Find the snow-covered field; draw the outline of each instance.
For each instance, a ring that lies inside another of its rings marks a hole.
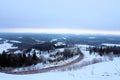
[[[69,66],[69,67],[58,70],[56,71],[64,71],[77,69],[87,66],[98,63],[102,62],[106,62],[114,59],[112,58],[114,57],[110,57],[105,55],[101,57],[101,56],[97,54],[99,53],[91,54],[90,56],[89,51],[86,50],[86,47],[89,47],[89,45],[82,45],[76,44],[75,46],[81,47],[80,48],[81,50],[84,55],[84,58],[80,61],[76,63],[73,65]]]
[[[10,42],[15,43],[22,43],[20,41],[12,40],[10,40]]]
[[[17,37],[21,39],[22,38],[24,37]]]
[[[1,41],[3,39],[1,38],[0,38]]]
[[[95,58],[97,59],[101,59],[102,61],[102,62],[94,64],[87,65],[82,67],[78,67],[77,69],[73,69],[69,71],[53,71],[45,73],[30,74],[24,75],[16,75],[10,74],[0,73],[0,80],[33,80],[31,79],[38,80],[120,80],[120,57],[114,57],[112,61],[111,62],[107,56],[100,57],[100,56],[96,54],[94,55],[89,55],[89,52],[85,50],[85,47],[89,46],[87,45],[79,45],[80,48],[81,46],[81,50],[84,54],[85,55],[83,60],[78,63],[74,64],[76,65],[80,65],[84,63],[84,62],[91,61]]]
[[[106,43],[102,43],[102,45],[109,46],[120,46],[120,44],[116,44]]]
[[[53,42],[58,40],[57,39],[53,39],[49,42]]]
[[[88,37],[88,39],[95,39],[97,37]]]
[[[75,70],[69,71],[59,72],[55,72],[41,73],[37,74],[21,75],[14,75],[2,73],[0,73],[0,80],[33,80],[31,79],[38,80],[120,80],[120,58],[115,58],[114,61],[112,61],[100,63],[95,64],[91,65]]]
[[[7,39],[6,42],[5,40],[3,44],[0,44],[0,53],[4,52],[3,51],[3,50],[7,51],[7,49],[13,49],[18,47],[13,47],[13,44],[9,43],[8,43]]]

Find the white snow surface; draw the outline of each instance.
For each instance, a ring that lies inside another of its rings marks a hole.
[[[10,42],[17,43],[22,43],[20,41],[12,40],[10,40]]]
[[[46,41],[34,40],[39,43],[44,43]]]
[[[102,43],[102,45],[109,46],[120,46],[120,44],[116,44],[106,43]]]
[[[120,80],[120,57],[114,57],[113,61],[107,60],[103,60],[108,58],[104,56],[102,57],[101,57],[98,55],[97,54],[93,55],[89,55],[89,52],[85,50],[85,44],[83,48],[82,46],[84,45],[79,46],[81,45],[78,46],[81,47],[81,51],[83,52],[85,56],[83,60],[78,63],[75,64],[80,64],[86,61],[90,61],[94,59],[95,58],[100,58],[104,61],[103,62],[94,64],[86,65],[88,66],[81,67],[77,69],[73,69],[69,71],[55,71],[55,72],[53,71],[45,73],[30,74],[24,75],[16,75],[10,74],[0,73],[0,80],[32,80],[30,79],[39,80]],[[39,66],[41,65],[36,65]]]
[[[22,38],[24,37],[17,37],[21,39]]]
[[[95,39],[97,37],[88,37],[88,39]]]
[[[0,38],[1,41],[3,39],[1,38]]]
[[[11,47],[14,45],[10,43],[7,43],[7,39],[6,42],[5,40],[3,44],[0,44],[0,53],[4,52],[3,51],[3,50],[7,51],[7,49],[13,49],[18,47]]]
[[[95,64],[91,65],[75,70],[69,71],[60,72],[56,72],[40,73],[36,74],[22,75],[14,75],[2,73],[0,73],[0,80],[32,80],[30,79],[39,80],[120,80],[120,58],[115,58],[114,61],[112,61],[100,63]]]
[[[63,37],[62,37],[65,41],[67,38]]]
[[[63,42],[58,42],[54,45],[56,46],[67,45]]]
[[[81,44],[77,44],[74,46],[82,48],[86,48],[90,46],[89,45]]]
[[[18,50],[14,52],[15,54],[23,52],[20,50]]]
[[[53,39],[49,42],[53,42],[59,40],[57,39]]]

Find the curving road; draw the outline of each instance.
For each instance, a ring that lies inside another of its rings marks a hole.
[[[76,63],[82,60],[84,57],[83,53],[80,53],[79,57],[76,59],[72,61],[62,65],[54,66],[46,68],[44,68],[36,70],[23,71],[19,72],[7,72],[5,73],[12,74],[16,74],[20,75],[25,74],[30,74],[39,73],[48,72],[52,70],[55,70],[60,69],[66,67],[67,67]]]

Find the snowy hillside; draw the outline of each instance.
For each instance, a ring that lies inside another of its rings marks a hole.
[[[6,40],[2,43],[4,44],[0,44],[0,53],[4,52],[3,51],[3,50],[7,51],[9,49],[16,49],[18,47],[13,47],[13,44],[9,43],[8,44],[8,40]],[[15,41],[13,42],[17,42],[19,41]],[[12,41],[12,40],[11,39],[11,41]]]
[[[50,72],[42,73],[33,74],[21,75],[16,75],[10,74],[0,73],[0,80],[32,80],[30,79],[39,80],[120,80],[120,57],[114,57],[112,62],[108,59],[110,58],[105,56],[101,57],[100,56],[96,54],[97,55],[89,55],[89,52],[85,50],[85,47],[87,47],[87,45],[76,45],[82,48],[81,49],[84,54],[84,59],[81,61],[73,65],[72,67],[74,67],[78,65],[80,66],[76,67],[76,69],[67,70],[61,71],[63,70],[54,70]],[[96,60],[100,60],[101,62],[94,64],[94,59]],[[85,64],[85,62],[87,62],[90,64]],[[84,66],[81,66],[82,65]]]
[[[100,63],[95,64],[81,68],[77,70],[68,71],[62,72],[55,72],[41,73],[37,74],[23,75],[15,75],[0,73],[0,80],[32,80],[30,79],[39,80],[120,80],[120,66],[119,68],[120,62],[120,58],[115,58],[114,61],[112,61]]]
[[[120,80],[120,57],[110,57],[106,55],[101,56],[97,54],[97,52],[95,52],[95,53],[90,55],[89,53],[90,52],[86,50],[86,47],[98,45],[107,46],[115,46],[119,47],[120,46],[120,42],[118,37],[108,37],[102,36],[104,37],[91,36],[81,37],[80,40],[78,36],[74,37],[69,36],[67,37],[59,38],[55,37],[49,38],[50,36],[46,38],[41,39],[41,36],[40,38],[35,36],[36,37],[31,36],[34,38],[24,36],[20,36],[16,38],[11,39],[11,37],[7,38],[7,36],[6,35],[6,39],[2,37],[0,39],[0,53],[4,52],[3,51],[3,50],[8,51],[8,49],[16,49],[20,47],[20,48],[24,48],[23,50],[19,50],[19,49],[15,51],[15,54],[21,53],[27,47],[23,47],[23,45],[28,46],[30,46],[25,44],[25,43],[29,44],[34,43],[32,44],[40,43],[44,43],[45,41],[49,41],[49,42],[54,44],[54,46],[67,45],[65,44],[71,43],[76,44],[75,47],[79,47],[83,54],[84,54],[84,58],[81,60],[71,65],[60,68],[55,68],[52,70],[46,71],[46,72],[31,74],[27,74],[21,75],[16,74],[18,70],[19,71],[24,71],[28,69],[28,71],[34,69],[38,70],[51,67],[63,65],[70,62],[74,61],[79,56],[75,56],[67,60],[65,60],[58,62],[44,64],[44,65],[40,63],[38,64],[26,67],[21,67],[13,70],[14,73],[15,71],[15,74],[8,74],[0,72],[0,80],[33,80],[31,79],[38,80]],[[45,58],[49,58],[49,56],[51,55],[49,54],[54,54],[58,52],[63,52],[64,50],[64,48],[57,48],[59,49],[55,49],[55,51],[49,53],[44,51],[41,51],[41,57],[42,56]],[[33,48],[30,53],[30,54],[33,53],[34,49],[35,48]],[[36,49],[36,53],[39,53],[38,49],[37,51]],[[86,45],[79,45],[81,44],[88,44]],[[54,57],[52,57],[49,59],[54,59]],[[37,54],[38,58],[40,55],[38,54]],[[106,40],[104,39],[105,37],[106,39]],[[22,47],[20,46],[21,44],[22,46]],[[72,46],[74,45],[69,45]],[[32,40],[33,39],[35,40]],[[18,45],[15,45],[16,44]],[[95,45],[92,45],[93,44]],[[110,59],[111,58],[113,59]]]

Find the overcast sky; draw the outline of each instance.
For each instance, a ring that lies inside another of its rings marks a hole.
[[[1,29],[16,28],[35,28],[54,29],[72,29],[97,30],[120,31],[120,0],[0,0],[0,27]]]

